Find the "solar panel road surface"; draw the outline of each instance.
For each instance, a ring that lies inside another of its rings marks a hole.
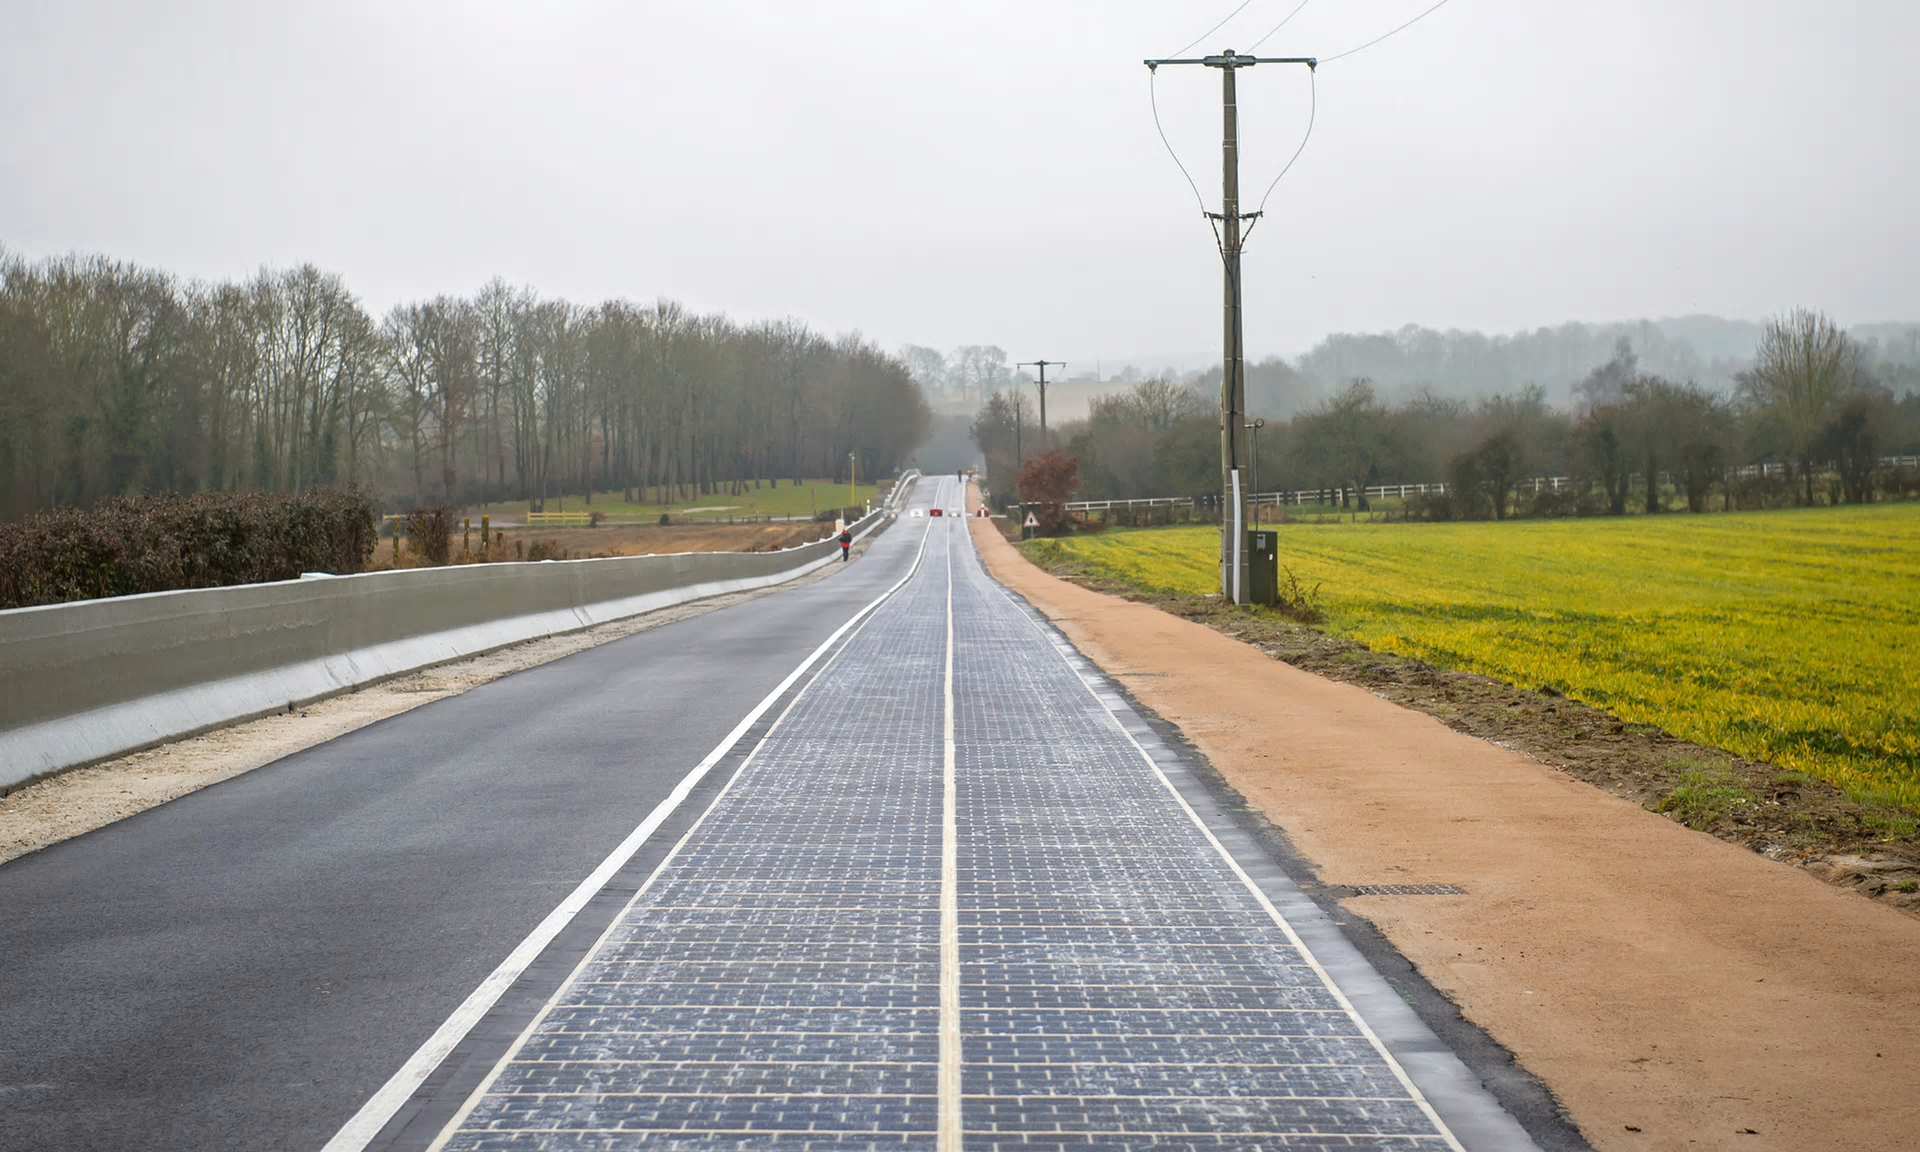
[[[962,518],[903,519],[893,530],[920,535],[910,575],[844,637],[812,680],[790,699],[735,775],[476,1088],[448,1108],[430,1146],[456,1150],[668,1148],[1432,1149],[1532,1147],[1521,1132],[1399,1005],[1372,971],[1343,959],[1363,998],[1391,1003],[1404,1049],[1430,1071],[1425,1091],[1328,970],[1138,738],[1147,731],[1092,668],[983,572]],[[955,503],[939,479],[915,503]]]

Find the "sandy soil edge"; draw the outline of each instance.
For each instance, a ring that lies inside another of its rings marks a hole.
[[[1679,824],[1363,691],[1288,666],[1204,626],[1058,580],[1026,562],[988,522],[973,520],[974,536],[991,574],[1034,604],[1141,702],[1180,728],[1225,778],[1287,835],[1328,884],[1458,884],[1467,896],[1352,898],[1345,906],[1372,922],[1428,979],[1553,1090],[1597,1149],[1889,1150],[1920,1147],[1920,921]]]

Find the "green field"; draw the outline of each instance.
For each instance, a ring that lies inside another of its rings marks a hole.
[[[849,501],[849,485],[828,480],[807,480],[796,486],[789,483],[748,489],[738,496],[720,493],[673,504],[632,503],[623,501],[621,492],[596,493],[590,505],[577,494],[563,498],[550,496],[546,502],[546,511],[601,511],[614,522],[654,523],[664,512],[677,520],[722,521],[745,518],[810,516],[821,510],[857,505],[877,499],[876,485],[859,483],[852,489],[853,499]],[[477,520],[483,514],[507,521],[516,521],[528,511],[526,501],[505,501],[473,509],[468,515]]]
[[[1381,650],[1495,677],[1525,688],[1552,687],[1630,722],[1654,724],[1682,738],[1810,773],[1839,785],[1856,799],[1920,809],[1920,505],[1737,514],[1461,524],[1324,524],[1281,527],[1281,561],[1307,587],[1317,584],[1328,631]],[[1094,572],[1152,591],[1195,595],[1217,591],[1218,530],[1212,526],[1113,531],[1025,546],[1046,553],[1056,547]]]

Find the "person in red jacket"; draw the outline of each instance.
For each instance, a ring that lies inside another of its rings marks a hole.
[[[845,563],[849,559],[851,543],[853,539],[849,528],[844,528],[837,538],[842,550],[842,559]]]

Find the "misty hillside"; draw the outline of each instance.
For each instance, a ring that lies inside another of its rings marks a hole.
[[[1721,391],[1732,388],[1735,374],[1748,366],[1762,328],[1761,322],[1698,315],[1677,318],[1596,324],[1572,323],[1508,335],[1435,330],[1411,324],[1391,333],[1330,335],[1298,359],[1269,358],[1248,365],[1248,409],[1257,414],[1286,417],[1353,378],[1371,378],[1383,399],[1398,399],[1424,388],[1445,395],[1474,397],[1514,391],[1533,383],[1544,387],[1550,404],[1566,404],[1573,384],[1610,358],[1618,341],[1626,339],[1635,350],[1641,370],[1677,381],[1692,380]],[[1851,330],[1884,380],[1898,392],[1920,386],[1920,323],[1863,324]],[[1217,389],[1220,373],[1218,367],[1196,377],[1203,386]]]

